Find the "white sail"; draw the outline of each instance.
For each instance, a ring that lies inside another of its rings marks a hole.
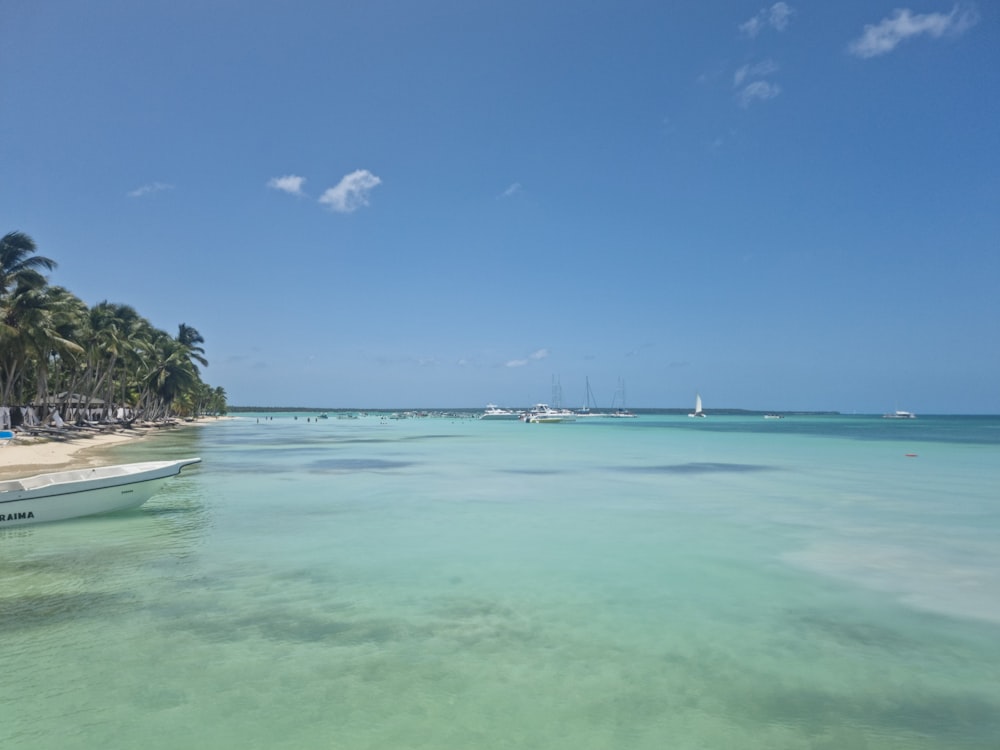
[[[695,410],[687,416],[692,417],[704,417],[705,415],[702,409],[702,400],[700,394],[696,394]]]

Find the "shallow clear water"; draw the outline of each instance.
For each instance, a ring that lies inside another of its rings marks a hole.
[[[713,417],[700,421],[668,415],[545,426],[446,418],[329,420],[243,417],[115,449],[115,461],[200,455],[203,459],[136,512],[0,531],[0,707],[0,747],[35,748],[656,748],[997,748],[1000,720],[1000,419],[928,417],[906,422],[860,417]]]

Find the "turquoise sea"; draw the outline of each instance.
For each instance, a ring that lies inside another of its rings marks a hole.
[[[305,414],[259,414],[177,431],[111,450],[113,462],[198,455],[203,458],[138,511],[0,531],[0,747],[22,750],[143,748],[411,750],[542,749],[988,749],[1000,748],[1000,417],[941,417],[893,420],[859,416],[711,416],[703,421],[666,413],[541,426],[453,417],[327,419]]]

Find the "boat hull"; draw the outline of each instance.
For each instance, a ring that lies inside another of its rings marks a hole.
[[[139,507],[160,491],[167,480],[178,474],[183,467],[201,460],[195,458],[176,461],[148,462],[72,470],[39,475],[18,480],[0,481],[0,529],[15,526],[64,520],[91,515],[110,513]]]
[[[561,409],[555,409],[545,404],[537,404],[530,410],[521,415],[520,419],[526,423],[551,423],[572,422],[576,420],[577,415],[569,410]]]

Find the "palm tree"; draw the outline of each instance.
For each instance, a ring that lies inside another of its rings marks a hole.
[[[93,403],[99,395],[110,408],[113,403],[132,408],[136,417],[155,418],[169,415],[172,406],[197,414],[210,407],[218,413],[226,409],[225,391],[219,387],[214,391],[201,380],[197,364],[207,366],[201,333],[182,322],[176,339],[154,327],[131,306],[104,301],[90,308],[63,287],[49,287],[42,272],[56,268],[54,260],[38,255],[36,245],[28,235],[15,231],[0,237],[0,404],[24,403],[39,399],[43,404],[52,405],[51,393],[65,392],[73,395],[55,406],[63,409],[76,402]]]
[[[0,371],[3,375],[4,384],[0,397],[0,402],[7,404],[16,395],[18,401],[30,400],[33,395],[41,398],[42,403],[47,403],[50,364],[53,357],[61,354],[74,355],[82,352],[83,348],[70,338],[72,316],[79,310],[79,300],[61,287],[49,287],[35,288],[19,286],[13,294],[7,296],[2,311],[3,318],[0,324]],[[34,394],[25,392],[27,381],[25,376],[33,372],[35,379]]]
[[[213,389],[209,404],[210,411],[216,415],[225,414],[227,411],[227,395],[223,387],[219,386]]]
[[[196,329],[181,322],[176,340],[189,351],[189,359],[193,360],[207,367],[208,363],[204,356],[204,348],[199,345],[204,343],[204,339]]]
[[[38,269],[50,270],[56,266],[55,262],[47,258],[35,255],[37,248],[33,240],[26,234],[17,231],[8,233],[0,239],[0,363],[4,377],[0,398],[0,404],[6,404],[14,391],[27,358],[22,321],[37,308],[38,298],[28,294],[29,291],[44,288],[46,281]]]
[[[46,257],[35,255],[37,248],[33,240],[27,235],[21,232],[13,231],[0,238],[0,303],[9,294],[19,287],[40,288],[46,284],[46,279],[38,269],[52,270],[57,266],[56,262]]]
[[[148,370],[143,380],[143,405],[150,416],[155,418],[167,416],[174,401],[185,394],[194,391],[198,387],[200,380],[197,372],[189,357],[189,350],[167,334],[157,330],[147,362]]]

